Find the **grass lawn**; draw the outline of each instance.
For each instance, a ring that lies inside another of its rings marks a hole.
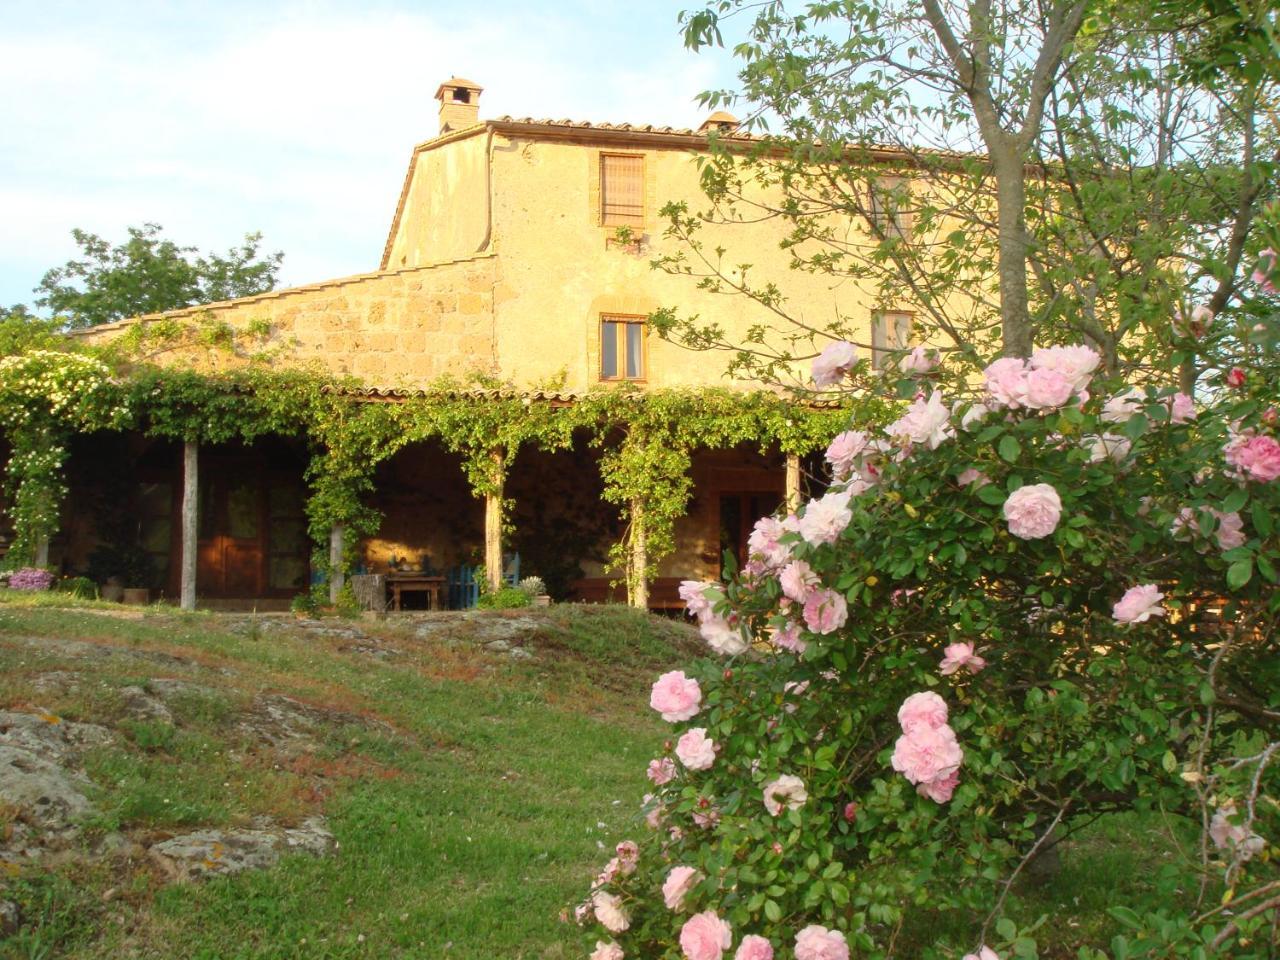
[[[157,958],[418,957],[499,960],[582,957],[577,934],[558,918],[608,857],[607,847],[644,829],[636,816],[646,764],[667,729],[646,706],[652,677],[701,653],[690,629],[620,607],[551,607],[525,635],[532,660],[484,649],[467,621],[426,637],[409,622],[359,623],[367,642],[354,643],[340,620],[315,630],[239,617],[152,610],[128,616],[120,607],[0,593],[0,707],[107,725],[116,740],[85,755],[97,810],[85,827],[88,841],[124,835],[142,846],[202,826],[244,826],[263,815],[286,825],[323,811],[340,847],[334,857],[287,856],[274,868],[196,883],[171,883],[145,854],[93,861],[57,856],[38,867],[0,864],[0,897],[21,904],[24,926],[0,946],[0,958]],[[1150,818],[1116,816],[1094,824],[1065,846],[1062,869],[1051,881],[1017,886],[1005,906],[1021,927],[1045,918],[1036,935],[1043,957],[1072,958],[1081,944],[1104,946],[1119,929],[1106,910],[1119,902],[1140,907],[1166,879],[1184,869],[1181,827]],[[266,695],[291,697],[331,717],[315,747],[300,753],[276,748],[245,731],[242,721]],[[944,939],[964,940],[975,931],[974,918],[924,913],[904,933],[898,956],[913,956]],[[171,721],[139,719],[129,708],[127,688],[176,682]],[[0,841],[16,812],[0,807]]]

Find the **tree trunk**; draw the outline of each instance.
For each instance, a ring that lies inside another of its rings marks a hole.
[[[1012,357],[1031,357],[1033,334],[1030,316],[1027,275],[1027,241],[1025,221],[1024,161],[1012,145],[1007,144],[991,150],[996,181],[998,216],[998,267],[1002,336],[1002,355]]]
[[[186,440],[183,451],[183,487],[181,523],[181,540],[180,603],[181,609],[190,611],[195,609],[196,599],[198,518],[198,443]]]
[[[800,459],[798,455],[788,453],[786,458],[785,500],[788,512],[794,513],[799,509],[801,497],[801,470]]]
[[[644,502],[639,499],[633,499],[630,504],[631,524],[631,550],[628,574],[628,600],[631,606],[643,610],[647,610],[649,597],[647,544]]]
[[[330,602],[336,604],[345,585],[344,554],[344,539],[345,529],[343,523],[334,523],[331,529],[329,547],[329,592]]]
[[[502,533],[502,502],[503,498],[504,454],[500,448],[495,448],[490,454],[492,469],[492,479],[497,488],[485,494],[485,556],[486,578],[492,591],[496,591],[501,588],[503,576]]]

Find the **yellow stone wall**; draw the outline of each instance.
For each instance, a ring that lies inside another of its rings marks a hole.
[[[416,149],[406,180],[399,221],[402,228],[395,231],[386,259],[387,267],[393,269],[422,266],[472,256],[483,250],[487,241],[487,209],[489,188],[486,153],[487,138],[481,134],[454,137],[444,145],[430,149]]]

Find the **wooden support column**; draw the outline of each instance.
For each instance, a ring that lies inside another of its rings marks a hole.
[[[40,568],[47,567],[49,563],[50,540],[48,536],[40,536],[36,541],[34,548],[34,553],[33,566]]]
[[[329,547],[329,601],[336,604],[345,585],[344,556],[344,546],[345,526],[341,523],[336,523],[331,527]]]
[[[641,610],[647,610],[649,597],[648,582],[647,535],[644,500],[635,499],[630,502],[631,526],[630,562],[628,589],[630,605]]]
[[[491,470],[491,479],[496,488],[485,494],[485,558],[486,578],[492,591],[501,589],[503,572],[502,535],[502,514],[504,463],[504,451],[500,448],[495,448],[490,452]]]
[[[794,512],[799,509],[801,498],[801,467],[799,455],[788,453],[786,459],[785,498],[788,511]]]
[[[181,609],[190,611],[195,609],[196,602],[198,517],[198,444],[194,441],[185,441],[183,452],[183,484],[181,513],[180,604]]]

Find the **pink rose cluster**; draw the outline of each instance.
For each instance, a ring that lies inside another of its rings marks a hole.
[[[1280,478],[1280,443],[1270,436],[1246,430],[1236,434],[1224,447],[1224,458],[1239,479],[1270,482]]]
[[[715,652],[728,656],[740,654],[748,648],[748,644],[741,631],[735,624],[717,614],[714,609],[715,601],[721,597],[718,584],[690,580],[683,581],[678,589],[679,595],[686,603],[686,609],[699,620],[699,630],[703,638]]]
[[[1184,507],[1178,513],[1171,525],[1170,532],[1176,539],[1186,541],[1199,539],[1201,531],[1201,517],[1206,515],[1213,518],[1215,540],[1220,550],[1227,551],[1243,545],[1247,540],[1241,515],[1237,511],[1223,512],[1211,507],[1205,507],[1198,511],[1190,507]],[[1196,548],[1203,553],[1207,547],[1203,545]]]
[[[834,482],[841,483],[856,477],[864,483],[874,483],[878,478],[880,472],[873,461],[889,447],[883,440],[873,439],[865,432],[860,430],[850,430],[837,435],[828,446],[825,457],[831,468]]]
[[[903,733],[896,743],[891,761],[892,768],[916,786],[918,793],[938,803],[944,803],[950,800],[958,783],[958,771],[963,759],[963,752],[948,721],[948,709],[941,697],[930,691],[910,695],[899,708],[898,717]]]
[[[996,360],[985,369],[984,376],[987,393],[998,406],[1014,409],[1026,408],[1030,410],[1051,411],[1064,408],[1074,396],[1079,400],[1087,399],[1089,383],[1101,360],[1100,355],[1090,348],[1078,345],[1035,348],[1030,360],[1014,357],[1007,357]]]
[[[1277,252],[1271,248],[1267,248],[1259,253],[1259,258],[1251,275],[1253,282],[1258,283],[1264,293],[1271,294],[1277,293],[1277,288],[1272,277],[1276,270],[1277,258]]]
[[[934,390],[927,400],[922,397],[916,398],[903,416],[886,427],[886,432],[904,448],[909,448],[913,445],[922,445],[930,450],[935,450],[945,441],[955,436],[955,432],[950,423],[950,411],[944,402],[941,392]]]

